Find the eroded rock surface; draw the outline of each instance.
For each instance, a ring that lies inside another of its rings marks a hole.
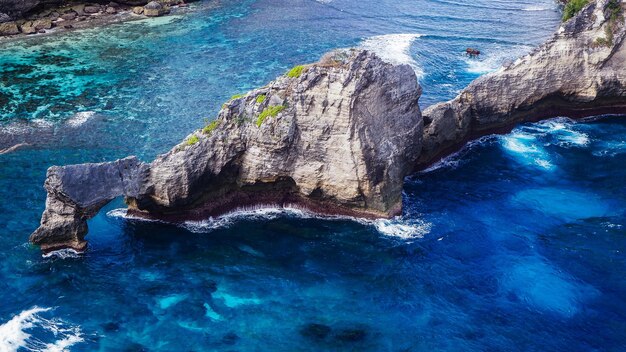
[[[48,169],[46,181],[44,186],[48,193],[45,210],[42,216],[41,225],[30,237],[30,241],[41,245],[42,250],[47,251],[62,248],[84,249],[86,243],[83,238],[87,231],[87,220],[95,215],[100,208],[115,198],[121,195],[136,196],[143,192],[146,181],[148,168],[146,164],[139,162],[134,156],[108,163],[71,165],[60,167],[54,166]]]
[[[342,51],[327,55],[319,63],[301,67],[261,88],[225,103],[216,120],[149,164],[144,164],[131,157],[110,163],[76,165],[50,168],[45,187],[49,195],[41,225],[31,237],[31,242],[42,245],[44,250],[66,247],[82,249],[87,228],[86,221],[108,202],[119,195],[125,196],[131,212],[135,215],[170,220],[197,219],[226,212],[239,207],[263,204],[297,204],[320,213],[354,215],[368,217],[388,217],[400,212],[403,180],[413,169],[419,155],[423,128],[418,101],[421,91],[413,70],[407,65],[394,66],[365,51]]]

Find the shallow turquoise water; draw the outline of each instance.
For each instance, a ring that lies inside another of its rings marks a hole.
[[[51,37],[40,37],[0,45],[0,149],[25,140],[35,147],[0,156],[0,348],[93,350],[388,351],[473,350],[626,350],[626,259],[626,188],[626,120],[615,117],[582,124],[563,119],[519,127],[509,135],[485,138],[432,170],[407,179],[402,219],[373,222],[315,218],[297,211],[267,210],[182,226],[137,221],[120,217],[121,200],[110,205],[90,221],[89,250],[82,256],[42,258],[40,252],[26,243],[29,233],[36,228],[44,203],[43,179],[49,165],[104,160],[135,154],[147,160],[164,151],[217,112],[222,102],[232,95],[262,84],[298,63],[313,61],[330,48],[358,45],[373,49],[392,60],[413,65],[424,88],[422,107],[449,98],[476,77],[525,52],[548,37],[558,24],[559,13],[552,1],[294,1],[200,2],[189,13]],[[468,61],[461,53],[468,45],[486,52],[483,61]]]

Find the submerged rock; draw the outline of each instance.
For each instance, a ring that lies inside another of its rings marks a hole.
[[[364,329],[358,328],[352,328],[350,329],[346,329],[339,331],[335,337],[335,338],[340,341],[347,342],[356,342],[364,340],[366,337],[367,333]]]
[[[88,219],[110,200],[121,195],[125,195],[131,214],[174,221],[205,218],[210,215],[217,215],[240,207],[267,204],[279,205],[296,204],[320,213],[353,215],[368,217],[388,217],[400,213],[403,180],[413,169],[420,150],[422,131],[422,120],[418,102],[421,92],[414,71],[407,65],[395,66],[384,62],[373,53],[351,50],[329,54],[316,64],[298,67],[264,87],[234,98],[224,105],[216,120],[149,164],[142,163],[133,157],[109,163],[76,165],[50,168],[45,185],[48,195],[41,225],[30,238],[45,250],[66,247],[83,249]]]
[[[301,335],[305,337],[314,339],[315,340],[322,340],[326,338],[330,334],[332,329],[328,326],[323,324],[317,323],[309,323],[303,327],[300,331]]]

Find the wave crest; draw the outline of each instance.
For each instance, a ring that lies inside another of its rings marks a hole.
[[[422,34],[388,34],[386,35],[380,35],[371,37],[366,39],[361,43],[360,47],[375,53],[382,59],[387,62],[394,64],[407,64],[412,67],[419,79],[423,77],[424,73],[423,69],[422,69],[411,55],[410,50],[411,46],[415,39],[420,38]]]
[[[338,220],[344,220],[353,221],[366,226],[372,226],[380,233],[386,236],[395,237],[402,239],[410,239],[421,238],[430,232],[431,224],[427,222],[417,219],[405,219],[401,217],[396,217],[392,219],[382,219],[372,220],[355,217],[336,215],[322,215],[313,213],[296,205],[291,204],[283,207],[272,205],[262,205],[254,207],[245,208],[241,208],[217,217],[211,217],[205,220],[197,221],[186,221],[178,225],[189,231],[195,233],[208,233],[220,229],[228,228],[240,221],[259,220],[272,220],[280,217],[305,219]],[[113,217],[119,217],[127,219],[145,221],[158,221],[131,216],[127,214],[127,210],[122,208],[109,211],[107,215]]]
[[[30,351],[46,351],[50,352],[65,351],[69,347],[84,340],[79,326],[70,326],[62,320],[54,318],[48,319],[42,316],[48,312],[52,311],[52,308],[42,308],[36,306],[30,309],[22,311],[0,326],[0,351],[16,351],[22,349]],[[50,343],[43,342],[32,335],[35,332],[50,334],[57,340]]]

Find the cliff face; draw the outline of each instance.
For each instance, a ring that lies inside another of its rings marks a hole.
[[[408,65],[392,66],[365,50],[331,53],[315,64],[294,69],[289,76],[282,76],[268,85],[226,103],[215,121],[202,130],[195,132],[175,148],[148,164],[129,158],[110,163],[77,165],[50,168],[45,186],[48,196],[41,224],[30,240],[48,250],[62,247],[83,248],[87,220],[109,201],[121,195],[126,196],[130,211],[136,215],[169,220],[196,219],[223,213],[238,207],[265,204],[298,204],[320,213],[353,215],[367,217],[388,217],[400,212],[403,178],[413,170],[419,154],[423,129],[418,101],[421,91],[413,71]]]
[[[5,19],[0,21],[3,22],[19,18],[24,14],[38,6],[42,2],[39,0],[0,0],[0,19]]]
[[[516,123],[558,116],[584,117],[608,113],[626,113],[626,49],[623,44],[626,31],[621,3],[616,1],[600,0],[590,4],[573,18],[563,24],[553,37],[529,55],[519,59],[508,67],[475,80],[453,100],[435,105],[423,111],[425,123],[423,151],[419,163],[425,165],[457,148],[468,140],[488,133],[510,129]]]

